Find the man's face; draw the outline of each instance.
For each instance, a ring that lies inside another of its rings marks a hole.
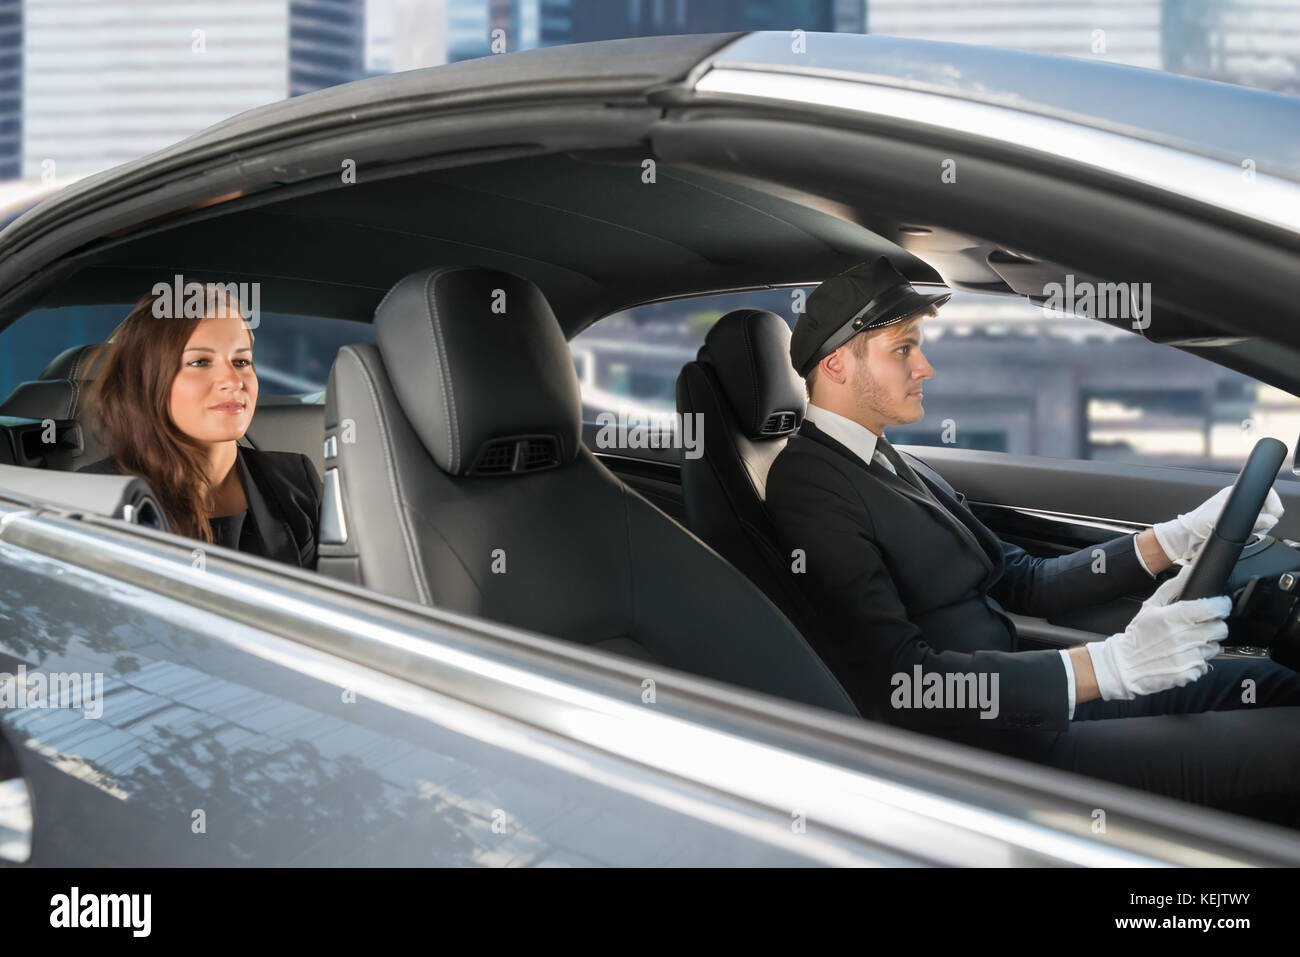
[[[935,371],[925,358],[921,349],[923,338],[922,320],[904,334],[898,335],[888,327],[865,335],[870,336],[866,356],[860,359],[849,349],[847,358],[852,364],[850,382],[860,421],[877,423],[882,427],[911,424],[923,418],[922,393],[923,381],[934,376]]]

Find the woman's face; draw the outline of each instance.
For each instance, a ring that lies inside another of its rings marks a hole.
[[[198,322],[182,353],[179,367],[171,386],[169,409],[173,422],[186,435],[200,442],[215,443],[235,440],[244,435],[254,414],[259,385],[253,366],[250,335],[241,316],[233,315],[228,317],[208,317]]]

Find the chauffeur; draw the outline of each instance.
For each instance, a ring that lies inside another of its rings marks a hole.
[[[922,324],[951,294],[921,294],[883,257],[825,281],[810,297],[791,337],[790,356],[811,397],[802,427],[776,459],[768,475],[766,506],[785,549],[803,549],[805,572],[795,577],[822,619],[812,642],[866,716],[1182,798],[1300,825],[1300,675],[1268,660],[1222,659],[1209,666],[1227,633],[1228,596],[1181,601],[1176,598],[1229,493],[1226,487],[1190,513],[1096,547],[1055,558],[1037,558],[995,536],[966,506],[964,497],[920,460],[896,452],[883,436],[884,428],[922,419],[923,383],[936,374],[922,354]],[[1152,578],[1175,563],[1187,566],[1155,591],[1122,633],[1068,650],[1015,651],[1015,627],[1005,610],[1036,616],[1098,603],[1151,588]],[[961,698],[962,684],[995,689],[1000,699],[992,709]],[[1283,514],[1280,499],[1272,490],[1254,528],[1270,529]],[[1253,703],[1243,701],[1242,682],[1250,677],[1257,685]],[[919,680],[928,694],[907,690]]]

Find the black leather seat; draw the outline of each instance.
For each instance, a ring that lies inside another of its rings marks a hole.
[[[793,577],[793,558],[779,547],[764,505],[767,474],[773,462],[802,421],[806,407],[805,386],[791,365],[789,354],[790,331],[784,320],[770,311],[742,309],[727,313],[711,327],[695,360],[684,365],[676,384],[677,410],[684,415],[703,415],[703,455],[693,459],[682,457],[681,473],[684,504],[689,528],[755,583],[806,636],[815,626],[813,614]]]
[[[412,601],[485,618],[842,712],[857,715],[850,699],[799,633],[745,577],[613,475],[581,443],[581,399],[574,366],[562,333],[541,291],[526,279],[493,270],[456,266],[426,269],[401,280],[382,301],[374,318],[377,345],[345,345],[332,366],[326,404],[326,465],[319,570]],[[492,311],[494,301],[505,302],[504,314]]]
[[[51,449],[45,457],[45,467],[58,470],[73,470],[104,457],[105,452],[94,435],[92,418],[86,415],[84,399],[94,378],[102,368],[103,357],[95,358],[93,354],[99,345],[91,343],[66,349],[50,361],[35,380],[20,383],[0,404],[0,415],[42,420],[51,419],[57,422],[72,422],[67,438]]]

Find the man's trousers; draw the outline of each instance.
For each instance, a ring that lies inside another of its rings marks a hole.
[[[1300,828],[1300,674],[1267,659],[1218,658],[1211,661],[1212,671],[1186,686],[1124,701],[1092,701],[1078,704],[1068,732],[1030,730],[936,731],[937,735],[1039,763],[1195,803]]]

